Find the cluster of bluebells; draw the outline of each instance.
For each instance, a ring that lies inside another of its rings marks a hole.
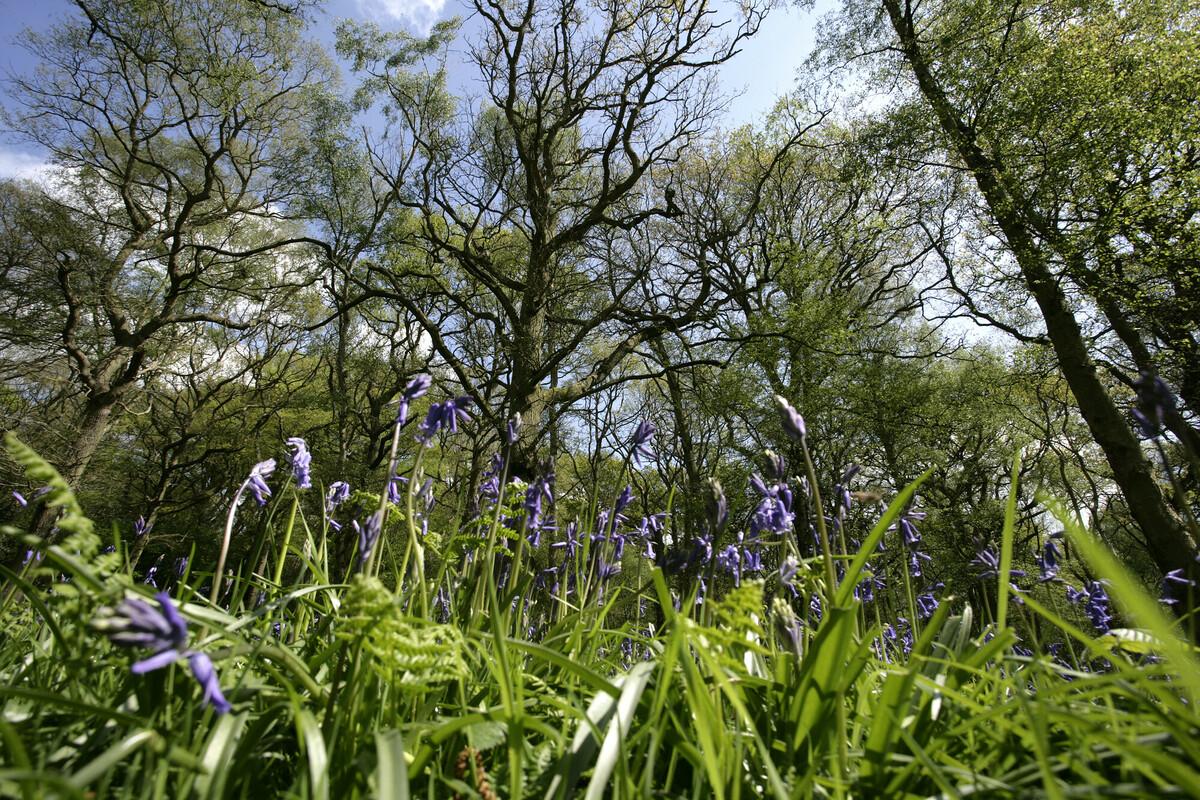
[[[418,426],[417,440],[427,446],[432,444],[434,438],[443,430],[449,433],[456,433],[460,423],[468,422],[471,418],[467,409],[473,404],[473,400],[467,396],[449,398],[439,403],[435,403],[430,406],[425,418]]]
[[[203,690],[203,702],[219,713],[226,713],[231,707],[221,690],[214,666],[206,654],[187,649],[188,633],[186,620],[181,615],[168,594],[164,592],[155,595],[159,608],[155,608],[140,598],[126,598],[114,609],[105,609],[92,624],[115,644],[124,647],[148,649],[152,654],[132,664],[131,671],[139,675],[167,667],[181,659],[186,659],[194,677]]]
[[[1111,629],[1113,618],[1109,609],[1109,599],[1100,581],[1091,581],[1080,591],[1066,584],[1067,599],[1073,604],[1082,606],[1091,623],[1098,633],[1106,633]]]
[[[923,562],[930,561],[931,557],[920,549],[922,537],[914,522],[925,519],[925,512],[912,510],[911,507],[901,514],[897,523],[905,548],[908,553],[908,567],[910,575],[915,578],[923,577]]]

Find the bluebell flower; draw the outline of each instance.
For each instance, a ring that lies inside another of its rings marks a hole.
[[[1164,575],[1161,602],[1168,605],[1174,605],[1178,603],[1179,599],[1176,595],[1180,588],[1195,587],[1195,581],[1187,578],[1184,574],[1182,569],[1177,569],[1168,572]]]
[[[424,395],[430,387],[432,379],[429,374],[417,374],[406,386],[401,395],[397,415],[397,425],[402,426],[406,423],[411,402]]]
[[[915,550],[910,553],[909,564],[909,572],[912,577],[922,577],[923,573],[922,562],[932,560],[928,554]]]
[[[23,508],[28,506],[28,501],[19,491],[12,491],[12,495],[15,501],[19,506]]]
[[[1100,581],[1090,581],[1083,590],[1077,590],[1066,584],[1066,593],[1069,602],[1077,605],[1082,603],[1085,611],[1094,628],[1101,634],[1106,633],[1111,629],[1112,617],[1108,607],[1109,599]]]
[[[774,480],[778,482],[782,482],[786,480],[786,463],[783,457],[777,453],[771,450],[766,450],[764,453],[765,472]]]
[[[915,598],[915,603],[917,612],[920,619],[927,620],[931,618],[938,607],[939,602],[934,595],[934,591],[943,588],[945,585],[939,582],[935,586],[930,588]]]
[[[632,441],[632,458],[634,465],[640,468],[643,464],[654,460],[655,456],[650,443],[656,429],[652,423],[646,420],[642,420],[635,431]]]
[[[561,549],[565,549],[565,557],[568,559],[573,559],[578,551],[580,540],[578,534],[578,527],[576,521],[572,521],[568,523],[564,532],[564,538],[551,544],[551,548]]]
[[[810,611],[817,622],[820,622],[823,617],[823,609],[820,597],[815,591],[810,598]]]
[[[597,575],[603,581],[607,581],[614,577],[622,572],[622,567],[621,562],[607,563],[603,560],[600,560]]]
[[[444,430],[450,433],[457,433],[459,422],[468,422],[471,418],[467,408],[474,402],[469,396],[461,396],[432,404],[425,418],[418,427],[417,440],[429,446],[433,439],[440,431]]]
[[[1045,583],[1058,580],[1059,564],[1060,554],[1052,538],[1048,539],[1043,548],[1041,556],[1036,559],[1039,566],[1040,574],[1038,578],[1039,582]]]
[[[203,701],[212,707],[219,714],[231,711],[231,706],[221,691],[215,669],[209,657],[205,653],[194,652],[189,655],[188,660],[193,675],[203,690]]]
[[[376,544],[380,534],[382,525],[381,512],[377,511],[370,515],[365,524],[360,525],[358,521],[352,522],[353,526],[359,537],[359,559],[360,565],[365,564],[369,558]]]
[[[791,592],[793,597],[797,596],[799,593],[795,585],[795,580],[800,568],[800,562],[794,555],[789,555],[784,558],[779,567],[778,573],[781,585],[786,586]]]
[[[509,418],[506,425],[506,444],[510,446],[515,445],[519,439],[520,429],[522,422],[522,418],[520,414],[516,413]]]
[[[776,395],[774,399],[783,428],[790,437],[798,441],[803,441],[806,436],[806,427],[803,419],[794,407],[782,396]]]
[[[204,691],[203,701],[219,713],[226,713],[231,708],[221,692],[212,663],[206,655],[187,650],[188,632],[187,624],[167,593],[161,592],[155,596],[160,608],[155,608],[141,598],[133,597],[123,599],[115,609],[102,609],[99,616],[92,623],[94,628],[101,632],[116,646],[144,648],[153,651],[151,655],[134,663],[131,667],[132,672],[139,675],[169,666],[184,657],[188,659],[194,675]]]
[[[735,584],[740,584],[741,570],[741,554],[738,548],[734,545],[730,544],[717,553],[717,565],[734,577]]]
[[[260,506],[264,506],[271,495],[271,490],[264,479],[271,476],[276,466],[276,459],[268,459],[255,465],[243,485],[244,488],[248,488]]]
[[[148,525],[144,517],[145,516],[139,516],[133,525],[133,531],[135,539],[139,539],[148,533],[152,527],[152,525]]]
[[[306,489],[311,488],[311,465],[312,457],[305,440],[299,437],[291,437],[286,440],[286,444],[294,449],[291,459],[292,471],[299,489]]]

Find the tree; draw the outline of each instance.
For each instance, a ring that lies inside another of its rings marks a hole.
[[[289,294],[309,281],[304,260],[278,213],[299,184],[293,157],[311,106],[323,93],[331,71],[325,56],[302,40],[303,19],[298,10],[245,0],[114,2],[77,0],[78,15],[43,34],[27,33],[24,45],[41,61],[36,76],[15,79],[9,127],[47,150],[58,171],[54,188],[20,195],[15,221],[31,244],[19,264],[5,271],[6,293],[21,300],[6,317],[2,337],[11,345],[30,348],[68,378],[80,398],[73,435],[59,456],[69,481],[77,484],[114,417],[149,373],[185,355],[201,330],[215,325],[253,338],[266,325],[286,319]]]
[[[1194,146],[1195,117],[1185,96],[1200,77],[1194,57],[1199,40],[1186,3],[938,2],[918,5],[901,0],[882,0],[877,4],[847,3],[839,30],[841,53],[875,53],[881,69],[910,87],[928,110],[913,132],[920,161],[948,163],[972,181],[982,213],[980,242],[986,247],[1002,241],[1004,250],[981,258],[989,268],[1009,273],[1035,307],[1044,332],[1010,331],[1050,345],[1085,423],[1103,453],[1159,568],[1197,576],[1196,549],[1180,516],[1170,506],[1120,404],[1118,387],[1099,373],[1098,362],[1131,384],[1128,368],[1169,373],[1188,396],[1194,355],[1195,214],[1191,209],[1197,162]],[[1196,435],[1173,407],[1166,414],[1180,438]],[[915,121],[914,95],[904,95],[898,112]]]
[[[729,59],[762,22],[767,4],[743,3],[738,20],[724,20],[706,0],[581,3],[519,3],[479,0],[474,5],[483,32],[469,51],[483,78],[484,99],[458,126],[439,129],[437,138],[420,137],[425,164],[401,200],[420,214],[432,264],[423,269],[381,270],[369,290],[382,292],[419,317],[423,310],[405,291],[415,281],[422,281],[458,319],[446,329],[424,320],[434,349],[476,397],[497,433],[507,415],[520,414],[525,420],[513,460],[513,473],[527,475],[536,468],[538,445],[571,403],[639,373],[618,374],[618,367],[644,344],[686,327],[707,310],[712,290],[706,253],[714,242],[694,242],[686,253],[669,246],[671,222],[684,213],[686,198],[668,183],[670,168],[685,157],[721,108],[713,68]],[[486,380],[467,374],[462,349],[468,339],[496,344]],[[491,408],[485,399],[503,390],[503,408]]]

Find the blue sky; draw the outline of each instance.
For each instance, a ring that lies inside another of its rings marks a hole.
[[[815,21],[835,0],[817,0],[817,11],[803,11],[791,5],[774,10],[757,36],[746,43],[741,53],[723,68],[721,78],[726,94],[733,96],[726,124],[731,127],[756,120],[769,110],[777,99],[794,85],[796,73],[813,46]],[[465,0],[334,0],[329,2],[316,32],[317,37],[331,43],[334,21],[343,18],[369,19],[385,27],[401,27],[421,33],[438,20],[467,15]],[[0,0],[0,74],[29,72],[33,65],[28,55],[13,42],[25,28],[42,29],[73,8],[67,0]],[[6,135],[0,142],[0,177],[31,176],[42,162],[42,155],[28,145],[13,141]],[[462,85],[475,77],[470,67],[462,63],[462,46],[456,44],[449,63],[452,84]]]

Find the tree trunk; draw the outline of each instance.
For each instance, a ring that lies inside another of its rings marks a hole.
[[[101,399],[89,398],[82,414],[74,442],[70,449],[68,457],[62,461],[64,478],[73,490],[77,489],[81,480],[108,428],[112,411],[116,403],[109,393]],[[37,512],[32,531],[44,537],[49,536],[60,509],[48,506],[44,502]]]
[[[1182,521],[1172,514],[1153,476],[1151,465],[1135,436],[1098,376],[1077,320],[1046,258],[1021,214],[1022,207],[1006,183],[1004,167],[981,149],[974,130],[965,123],[937,81],[916,37],[911,17],[906,16],[899,0],[882,0],[922,94],[932,108],[954,151],[968,168],[1017,261],[1025,283],[1041,311],[1048,336],[1064,376],[1090,432],[1103,451],[1133,517],[1146,538],[1151,555],[1163,573],[1178,569],[1193,579],[1200,578],[1195,547]]]

